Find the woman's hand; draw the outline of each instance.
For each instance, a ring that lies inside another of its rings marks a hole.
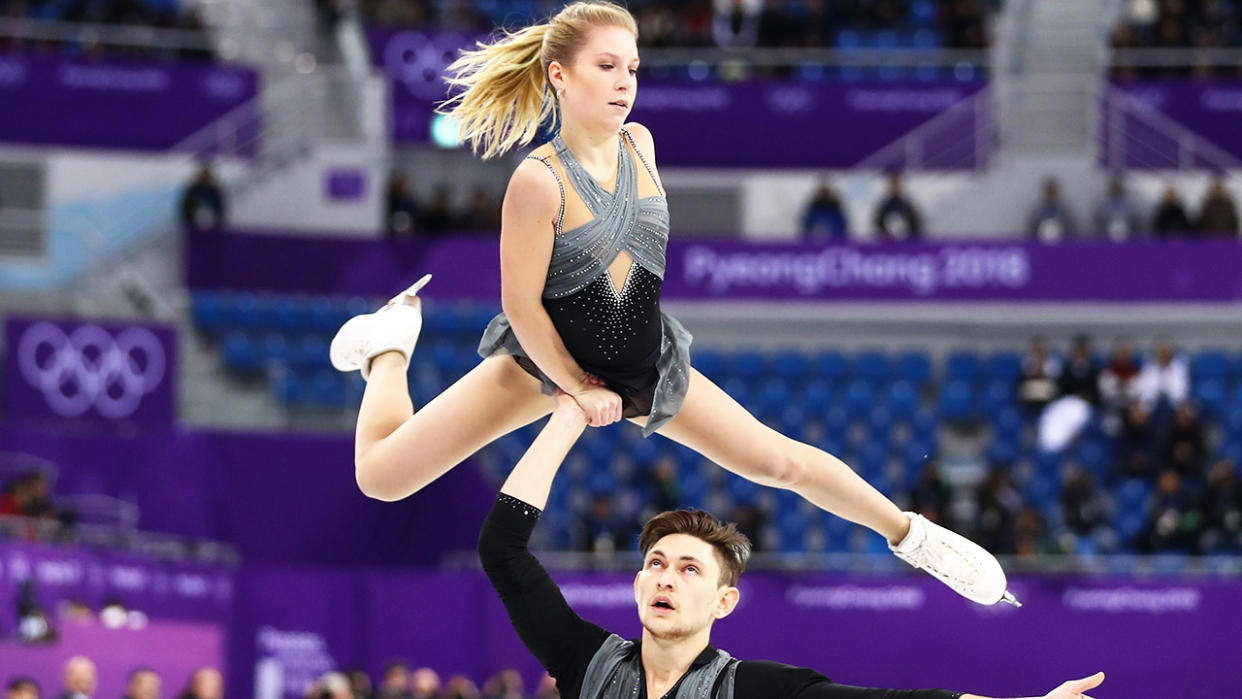
[[[1082,679],[1067,681],[1046,695],[1044,699],[1091,699],[1085,692],[1098,686],[1104,681],[1104,672],[1097,672],[1096,674]]]
[[[619,421],[622,417],[622,404],[620,396],[616,393],[602,386],[590,385],[572,396],[586,416],[590,426],[600,427]]]

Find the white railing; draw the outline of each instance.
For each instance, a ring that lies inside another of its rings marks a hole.
[[[936,169],[981,170],[988,168],[996,133],[990,88],[983,88],[855,165],[854,170],[887,170],[891,169],[912,170]]]
[[[1196,170],[1242,170],[1242,160],[1205,139],[1162,113],[1120,90],[1104,84],[1100,96],[1102,109],[1099,136],[1101,143],[1101,162],[1108,170],[1121,170],[1135,167],[1157,169]],[[1131,123],[1140,126],[1143,130],[1136,134],[1130,127]]]

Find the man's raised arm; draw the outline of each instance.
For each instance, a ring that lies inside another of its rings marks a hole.
[[[581,618],[570,608],[557,586],[528,548],[530,536],[546,503],[552,482],[562,462],[587,425],[586,417],[571,396],[557,396],[557,406],[547,423],[509,475],[483,525],[478,545],[483,568],[506,608],[511,622],[524,644],[556,680],[563,696],[575,696],[591,657],[609,635],[604,629]]]

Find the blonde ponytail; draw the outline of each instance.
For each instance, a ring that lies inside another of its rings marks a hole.
[[[637,36],[637,25],[627,9],[608,2],[576,2],[565,7],[547,23],[530,26],[515,32],[504,31],[500,39],[490,44],[479,42],[477,50],[463,50],[462,55],[448,67],[448,84],[463,90],[441,104],[436,111],[449,116],[455,121],[462,139],[469,141],[473,152],[488,160],[515,147],[529,144],[544,121],[556,115],[556,101],[549,88],[547,69],[553,60],[568,66],[585,41],[590,29],[597,26],[621,26]]]

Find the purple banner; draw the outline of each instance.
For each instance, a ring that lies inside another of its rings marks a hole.
[[[81,654],[94,662],[98,671],[97,697],[116,697],[125,695],[129,672],[140,667],[152,668],[161,676],[164,696],[179,695],[196,669],[206,666],[225,670],[225,628],[219,624],[153,622],[141,628],[110,629],[95,622],[81,622],[61,618],[57,623],[59,638],[50,644],[19,645],[11,640],[0,641],[0,675],[6,682],[19,675],[30,677],[38,682],[45,697],[60,696],[66,659]]]
[[[643,80],[636,96],[632,118],[646,125],[654,133],[661,165],[735,167],[851,167],[979,91],[985,82],[784,82],[754,81],[739,83],[703,82],[667,82]],[[447,95],[443,70],[466,48],[486,37],[460,34],[374,29],[368,31],[373,59],[392,79],[392,125],[394,141],[420,143],[430,141],[433,106]],[[979,165],[987,153],[975,152],[976,119],[988,117],[969,110],[925,144],[918,165],[927,168],[971,168]]]
[[[8,106],[0,111],[0,141],[41,144],[164,151],[256,96],[257,81],[255,72],[243,68],[218,66],[83,62],[14,54],[0,55],[0,103]]]
[[[1242,628],[1234,622],[1242,612],[1242,580],[1213,580],[1096,578],[1016,576],[1009,587],[1024,601],[1024,608],[975,606],[923,574],[876,576],[750,572],[743,577],[741,603],[733,615],[716,623],[712,642],[740,658],[772,660],[816,668],[840,683],[893,688],[941,687],[991,696],[1039,696],[1066,680],[1104,670],[1109,676],[1097,696],[1135,697],[1162,696],[1215,698],[1235,695],[1242,671],[1234,656],[1242,643]],[[264,627],[307,634],[339,664],[364,663],[377,676],[384,663],[396,657],[446,673],[464,673],[479,681],[503,667],[517,666],[530,686],[543,672],[516,636],[499,601],[481,573],[368,572],[355,574],[355,586],[341,576],[289,571],[249,591],[248,624],[258,635]],[[586,618],[628,638],[641,635],[634,604],[631,574],[554,574],[571,605]],[[350,633],[337,600],[353,597],[356,619],[366,621],[362,638]],[[243,682],[257,673],[238,669]],[[259,651],[250,662],[272,655]]]
[[[1242,158],[1242,137],[1237,126],[1242,119],[1242,81],[1212,81],[1167,80],[1135,82],[1115,82],[1108,87],[1113,93],[1105,97],[1102,106],[1100,159],[1111,168],[1222,168]],[[1178,134],[1184,128],[1210,144],[1207,150],[1188,148]]]
[[[1214,302],[1242,301],[1242,245],[1227,241],[1037,244],[1028,242],[856,245],[767,244],[673,239],[668,246],[663,298],[674,300],[786,300],[851,301]],[[428,298],[461,299],[498,303],[500,292],[498,245],[494,238],[466,237],[409,242],[369,241],[264,235],[191,235],[185,263],[191,288],[351,294],[386,297],[428,271],[436,276],[424,293]]]
[[[6,322],[5,391],[5,415],[14,418],[52,418],[170,423],[175,416],[177,343],[174,329],[162,325],[96,322],[9,317]]]

